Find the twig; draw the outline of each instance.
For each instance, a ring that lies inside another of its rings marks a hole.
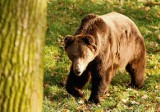
[[[143,4],[146,6],[147,6],[151,7],[156,5],[160,5],[160,2],[147,2]]]

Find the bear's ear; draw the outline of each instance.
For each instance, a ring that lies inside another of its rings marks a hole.
[[[93,36],[89,35],[87,35],[83,38],[82,39],[86,44],[91,45],[95,44],[95,40],[94,40]]]
[[[70,44],[74,42],[75,38],[71,35],[67,35],[64,40],[65,48]]]

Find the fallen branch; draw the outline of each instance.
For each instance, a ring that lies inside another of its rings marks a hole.
[[[153,51],[155,52],[160,52],[160,49],[156,50]]]
[[[160,5],[160,2],[145,2],[144,5],[150,7],[157,5]]]

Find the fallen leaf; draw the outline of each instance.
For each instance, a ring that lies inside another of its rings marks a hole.
[[[151,42],[150,45],[151,47],[155,47],[159,45],[155,42]]]
[[[130,99],[135,99],[135,96],[129,96]]]
[[[62,112],[69,112],[71,111],[67,109],[63,109]]]
[[[135,101],[134,101],[129,102],[133,105],[139,105],[139,103]]]
[[[127,103],[128,99],[129,98],[125,99],[122,99],[123,104],[124,103]]]
[[[84,104],[84,102],[85,101],[82,100],[78,101],[78,104]]]
[[[160,42],[160,35],[158,35],[158,39]]]
[[[160,107],[157,107],[155,110],[156,112],[160,112]]]
[[[147,99],[149,97],[147,95],[143,95],[142,98],[143,99]]]

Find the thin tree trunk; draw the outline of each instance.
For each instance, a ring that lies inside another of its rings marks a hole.
[[[42,111],[43,83],[43,65],[42,61],[43,53],[44,40],[46,20],[46,10],[47,0],[0,0],[0,112],[40,112]]]

